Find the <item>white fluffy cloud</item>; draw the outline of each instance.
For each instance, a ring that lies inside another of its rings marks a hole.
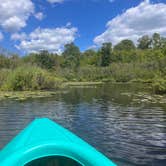
[[[26,22],[31,14],[33,14],[34,10],[34,5],[31,0],[0,0],[0,26],[4,29],[9,32],[13,32],[17,31],[26,26]]]
[[[44,17],[43,13],[41,12],[39,12],[34,15],[36,19],[40,20],[41,21]]]
[[[139,37],[146,34],[150,35],[156,32],[162,34],[160,35],[166,36],[166,4],[162,3],[152,4],[149,0],[145,0],[145,1],[141,3],[137,6],[129,9],[124,12],[123,14],[117,16],[108,22],[106,27],[107,27],[106,31],[100,35],[95,38],[94,41],[95,44],[100,45],[105,42],[111,42],[115,44],[121,40],[126,39],[130,39],[136,42]]]
[[[23,33],[15,33],[11,35],[11,40],[15,40],[16,41],[17,40],[22,41],[20,40],[25,40],[27,37],[26,33],[22,32]]]
[[[53,4],[54,3],[61,3],[65,1],[63,0],[47,0],[48,2]]]
[[[66,27],[62,27],[60,28],[48,29],[44,29],[38,28],[34,30],[34,31],[27,35],[28,34],[16,34],[11,38],[16,40],[16,39],[20,40],[20,44],[17,47],[17,48],[29,53],[30,52],[38,52],[41,50],[47,50],[51,52],[57,53],[61,53],[62,50],[64,45],[70,43],[74,41],[76,36],[77,30],[77,28],[71,27],[72,28]]]

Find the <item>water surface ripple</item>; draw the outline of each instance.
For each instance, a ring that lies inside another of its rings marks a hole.
[[[56,95],[56,97],[44,99],[35,99],[22,102],[8,100],[0,101],[0,149],[7,143],[29,123],[35,118],[40,117],[48,117],[69,129],[91,144],[110,158],[114,160],[119,166],[166,166],[166,104],[153,104],[147,103],[133,104],[131,101],[131,96],[125,96],[120,94],[123,92],[137,93],[141,89],[124,85],[105,85],[100,87],[78,88],[71,88],[68,93]]]

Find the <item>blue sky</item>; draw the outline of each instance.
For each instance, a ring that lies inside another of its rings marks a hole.
[[[147,34],[151,35],[152,33],[157,32],[166,37],[166,0],[152,0],[154,1],[146,0],[19,0],[15,1],[11,0],[1,0],[0,9],[0,45],[5,48],[18,53],[25,54],[29,52],[36,52],[42,49],[46,49],[50,51],[59,53],[63,50],[63,46],[68,43],[74,42],[79,46],[81,50],[100,46],[104,42],[111,42],[114,44],[118,43],[121,39],[129,38],[136,43],[137,39],[142,35]]]

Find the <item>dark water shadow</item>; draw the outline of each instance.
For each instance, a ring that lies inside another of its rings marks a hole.
[[[58,156],[54,157],[56,156],[52,157],[54,156],[50,157],[46,157],[34,160],[29,163],[28,163],[24,166],[82,166],[82,165],[72,159],[64,157]]]

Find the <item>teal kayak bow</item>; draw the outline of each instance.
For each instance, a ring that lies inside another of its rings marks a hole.
[[[66,129],[46,118],[36,119],[29,125],[9,143],[0,153],[0,166],[23,166],[31,162],[31,161],[45,157],[57,156],[66,157],[73,160],[77,162],[83,166],[116,166],[115,164],[102,154],[94,148],[84,141]]]

